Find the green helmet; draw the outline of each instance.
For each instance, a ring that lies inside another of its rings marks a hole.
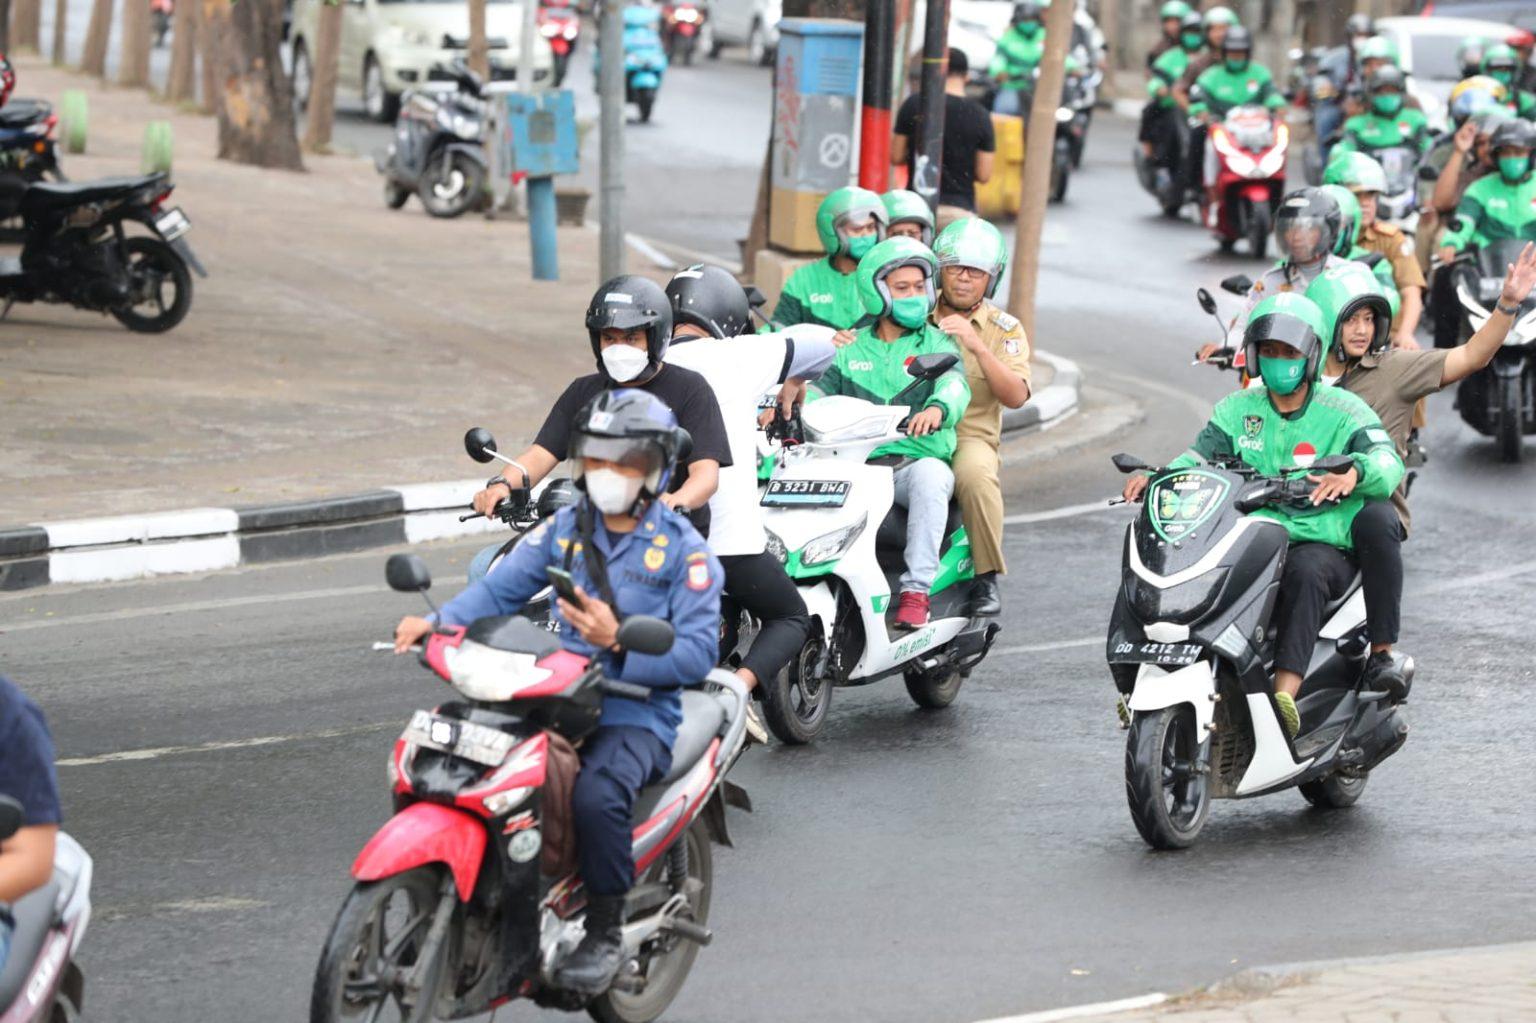
[[[1369,352],[1380,352],[1388,346],[1393,312],[1389,296],[1373,271],[1362,263],[1352,262],[1326,270],[1306,289],[1305,298],[1315,304],[1322,314],[1327,344],[1330,348],[1339,348],[1341,327],[1363,308],[1371,308],[1374,315],[1374,334],[1369,348]],[[1346,357],[1340,347],[1339,352],[1342,361]]]
[[[922,240],[925,245],[933,244],[936,225],[932,210],[919,194],[909,190],[897,189],[886,192],[880,197],[887,214],[887,228],[900,222],[909,221],[917,221],[922,227]]]
[[[1001,232],[989,221],[976,217],[966,217],[952,223],[939,234],[934,243],[934,253],[940,267],[959,266],[980,269],[990,274],[986,297],[991,298],[996,292],[1007,265],[1007,248]]]
[[[1487,47],[1484,53],[1482,63],[1482,72],[1487,75],[1491,69],[1500,68],[1517,69],[1519,65],[1519,58],[1517,53],[1512,47],[1505,43],[1496,43]]]
[[[1216,25],[1236,26],[1240,23],[1238,16],[1231,8],[1224,6],[1215,6],[1206,11],[1204,17],[1204,27],[1209,28]]]
[[[1386,37],[1378,36],[1373,36],[1362,42],[1357,51],[1357,61],[1362,63],[1367,60],[1374,59],[1380,59],[1385,60],[1394,65],[1400,64],[1400,55],[1396,43]]]
[[[1353,192],[1341,184],[1326,184],[1320,189],[1334,198],[1340,207],[1341,220],[1338,238],[1333,251],[1335,255],[1345,258],[1354,250],[1362,214],[1360,205]]]
[[[863,221],[865,217],[873,217],[877,223],[877,238],[883,238],[887,220],[886,209],[877,193],[858,187],[844,187],[831,192],[822,202],[817,210],[816,221],[817,232],[824,250],[830,256],[848,255],[848,238],[843,229],[850,220]]]
[[[1287,344],[1301,352],[1306,361],[1303,380],[1315,380],[1325,357],[1324,338],[1329,336],[1323,314],[1318,305],[1305,296],[1292,292],[1282,292],[1260,302],[1251,313],[1243,337],[1247,371],[1257,376],[1260,370],[1259,349],[1261,342],[1272,340]]]
[[[936,300],[934,281],[938,268],[938,263],[931,249],[915,240],[904,237],[894,237],[880,242],[860,259],[855,275],[855,282],[859,297],[867,313],[878,318],[890,315],[892,299],[885,278],[893,271],[902,267],[915,266],[924,271],[930,313]]]
[[[1183,0],[1167,0],[1160,6],[1159,20],[1179,19],[1181,23],[1185,16],[1191,12],[1192,8]]]
[[[1341,185],[1353,192],[1367,192],[1386,193],[1387,185],[1384,170],[1378,161],[1366,154],[1356,151],[1345,152],[1339,151],[1329,162],[1323,180],[1325,185]]]

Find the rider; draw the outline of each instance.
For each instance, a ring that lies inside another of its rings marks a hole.
[[[860,258],[885,237],[887,213],[879,195],[861,187],[843,187],[833,191],[819,205],[816,216],[816,229],[827,257],[798,268],[787,279],[771,319],[779,327],[803,323],[819,323],[837,330],[851,330],[867,320],[855,282],[855,271]]]
[[[1226,34],[1221,47],[1222,62],[1210,67],[1199,75],[1190,91],[1189,114],[1203,122],[1220,121],[1234,107],[1250,104],[1261,104],[1274,111],[1287,103],[1282,93],[1277,89],[1267,68],[1251,60],[1252,41],[1248,30],[1239,25],[1231,28]],[[1207,221],[1214,217],[1217,209],[1215,153],[1211,148],[1206,156],[1204,171]]]
[[[932,245],[935,232],[935,219],[932,210],[924,199],[915,192],[903,189],[895,189],[880,195],[887,213],[887,237],[911,237],[928,247]]]
[[[1349,455],[1355,465],[1343,474],[1328,473],[1309,477],[1318,484],[1305,510],[1269,506],[1253,514],[1280,522],[1291,536],[1275,614],[1277,633],[1274,656],[1275,704],[1289,734],[1294,738],[1300,723],[1295,700],[1316,644],[1326,604],[1343,595],[1357,570],[1350,558],[1352,521],[1367,500],[1384,500],[1403,478],[1404,466],[1375,414],[1355,394],[1316,384],[1327,334],[1320,308],[1300,294],[1281,294],[1268,298],[1256,308],[1243,336],[1249,366],[1257,365],[1262,384],[1233,392],[1216,405],[1211,418],[1190,449],[1167,465],[1178,469],[1217,459],[1240,459],[1264,475],[1274,476],[1293,466],[1307,467],[1318,457]],[[1139,500],[1150,478],[1140,473],[1127,481],[1123,494],[1127,501]]]
[[[1400,146],[1412,147],[1416,158],[1422,156],[1430,143],[1428,121],[1422,110],[1405,105],[1405,75],[1395,66],[1387,64],[1374,70],[1366,80],[1368,110],[1349,118],[1344,124],[1342,136],[1333,153],[1377,150]]]
[[[557,399],[532,443],[473,497],[473,509],[490,518],[499,502],[514,497],[527,498],[527,490],[545,478],[569,454],[572,425],[580,411],[599,393],[616,387],[639,388],[655,395],[671,408],[692,440],[692,451],[676,473],[671,473],[671,490],[660,497],[669,507],[686,509],[699,533],[709,535],[709,500],[716,490],[720,469],[731,465],[730,450],[717,401],[704,378],[682,367],[669,367],[662,362],[671,339],[672,317],[666,294],[656,283],[636,275],[621,275],[604,282],[592,296],[585,321],[599,372],[576,378]]]
[[[1260,302],[1278,293],[1304,290],[1319,275],[1327,269],[1346,264],[1334,251],[1342,230],[1342,212],[1334,198],[1318,188],[1305,188],[1289,194],[1282,200],[1276,217],[1274,235],[1282,254],[1282,261],[1259,278],[1249,291],[1246,305],[1236,324],[1246,323]]]
[[[1007,571],[1002,549],[1003,499],[999,478],[1002,408],[1021,408],[1030,396],[1030,344],[1019,321],[991,301],[1007,266],[1007,248],[1000,231],[988,221],[973,217],[950,225],[939,236],[933,248],[939,264],[939,300],[929,320],[958,343],[972,397],[957,428],[957,445],[952,462],[955,492],[963,517],[976,573],[971,592],[973,616],[996,616],[1002,611],[997,576]]]
[[[1357,244],[1357,239],[1361,217],[1361,205],[1353,192],[1339,184],[1326,184],[1319,187],[1339,204],[1341,215],[1341,231],[1333,253],[1351,263],[1358,263],[1370,270],[1381,285],[1391,307],[1388,317],[1399,308],[1401,298],[1393,280],[1392,265],[1379,253],[1369,251]]]
[[[1532,172],[1532,151],[1536,146],[1536,127],[1524,120],[1514,119],[1500,124],[1493,134],[1490,144],[1497,172],[1481,178],[1468,187],[1457,209],[1457,226],[1442,238],[1441,261],[1448,263],[1461,251],[1508,238],[1536,240],[1536,178]]]
[[[900,402],[914,409],[906,424],[907,438],[874,450],[872,457],[893,454],[913,459],[893,471],[894,499],[909,510],[905,561],[895,625],[902,629],[918,629],[928,622],[929,592],[935,578],[954,480],[950,465],[956,446],[956,429],[970,401],[971,391],[961,364],[934,380],[913,387],[905,366],[912,357],[933,353],[959,353],[947,333],[927,321],[937,302],[933,283],[939,266],[931,250],[908,238],[891,238],[879,244],[861,259],[857,275],[860,295],[875,323],[859,330],[853,342],[839,348],[833,365],[808,389],[811,400],[831,395],[848,395],[883,404],[905,390]]]
[[[41,710],[11,681],[0,675],[0,794],[16,800],[22,807],[22,825],[14,836],[0,844],[0,971],[4,968],[14,923],[8,906],[28,893],[48,883],[53,873],[55,841],[61,819],[53,742]]]
[[[1187,19],[1194,12],[1190,5],[1183,0],[1166,0],[1159,9],[1161,33],[1157,43],[1151,48],[1146,59],[1146,65],[1150,71],[1161,56],[1171,50],[1179,48],[1184,45],[1182,38]]]
[[[1204,45],[1201,15],[1192,11],[1185,15],[1177,46],[1163,50],[1152,63],[1148,84],[1149,101],[1143,109],[1139,140],[1148,159],[1157,159],[1157,148],[1171,145],[1172,120],[1178,111],[1171,91]]]
[[[1400,228],[1377,220],[1377,201],[1386,188],[1385,173],[1378,162],[1364,153],[1352,152],[1338,156],[1328,167],[1324,179],[1325,183],[1341,185],[1352,193],[1360,208],[1359,228],[1356,237],[1358,247],[1368,253],[1380,254],[1383,262],[1376,267],[1377,276],[1382,277],[1384,264],[1389,272],[1383,282],[1390,284],[1389,292],[1398,295],[1401,303],[1393,320],[1393,343],[1395,347],[1417,347],[1415,336],[1421,318],[1426,283],[1423,271],[1415,257],[1413,243]]]
[[[1497,81],[1509,91],[1507,102],[1510,109],[1520,118],[1531,118],[1536,115],[1536,95],[1519,87],[1518,79],[1522,69],[1522,64],[1514,48],[1504,43],[1497,43],[1488,47],[1483,58],[1482,73]]]
[[[1028,111],[1023,96],[1033,90],[1035,73],[1044,54],[1044,12],[1047,5],[1043,0],[1020,0],[1014,6],[1010,25],[997,41],[995,54],[986,73],[996,83],[997,91],[993,106],[994,113],[1023,117]]]
[[[1482,74],[1482,64],[1490,40],[1480,36],[1467,36],[1461,40],[1456,51],[1456,60],[1459,67],[1462,80]]]
[[[438,625],[466,625],[487,616],[513,614],[548,583],[547,568],[564,568],[578,582],[575,604],[559,598],[554,611],[564,649],[597,660],[608,678],[650,688],[649,701],[604,696],[598,728],[581,744],[581,767],[571,795],[581,877],[588,895],[585,937],[560,967],[557,980],[572,990],[595,995],[607,989],[621,964],[625,898],[634,881],[631,820],[638,791],[666,776],[682,715],[679,688],[700,683],[717,662],[722,568],[688,521],[661,501],[684,439],[676,417],[657,396],[633,388],[599,392],[574,418],[571,451],[582,499],[532,530],[491,573],[445,604],[431,619],[407,616],[395,632],[396,653],[405,651]],[[616,638],[621,618],[635,613],[668,619],[676,634],[670,652],[659,655],[625,651]]]
[[[1217,6],[1205,11],[1202,22],[1205,32],[1206,46],[1203,52],[1191,57],[1182,75],[1173,86],[1174,101],[1181,110],[1191,114],[1191,92],[1200,75],[1220,61],[1222,46],[1229,31],[1240,26],[1236,15],[1229,7]],[[1188,150],[1185,155],[1184,182],[1189,192],[1199,193],[1203,182],[1205,141],[1208,133],[1208,127],[1202,122],[1191,125]]]

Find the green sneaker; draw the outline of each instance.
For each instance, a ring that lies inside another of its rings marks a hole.
[[[1275,702],[1280,714],[1283,726],[1288,736],[1293,739],[1298,735],[1300,723],[1299,713],[1293,697],[1289,693],[1277,692],[1275,696]]]

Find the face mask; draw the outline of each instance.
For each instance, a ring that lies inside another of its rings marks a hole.
[[[1261,376],[1267,388],[1275,394],[1288,395],[1295,392],[1302,382],[1305,372],[1306,362],[1305,358],[1285,359],[1259,357],[1258,362]]]
[[[598,510],[606,514],[623,514],[629,512],[638,498],[642,482],[642,478],[626,476],[612,469],[602,468],[584,472],[584,479],[587,495]]]
[[[1530,168],[1530,157],[1498,157],[1498,165],[1501,175],[1507,182],[1516,182],[1523,178]]]
[[[847,251],[849,256],[856,261],[862,258],[878,241],[877,235],[870,234],[850,237],[847,241]]]
[[[1234,73],[1240,73],[1246,70],[1249,65],[1249,60],[1245,58],[1240,60],[1228,59],[1225,60],[1225,66],[1228,71]]]
[[[910,329],[916,329],[924,324],[930,311],[928,299],[924,296],[911,296],[894,299],[891,304],[891,317],[900,326]]]
[[[601,360],[608,376],[616,382],[623,383],[633,380],[649,365],[649,357],[647,352],[624,344],[615,344],[601,350]]]
[[[1508,88],[1513,84],[1513,72],[1505,70],[1499,70],[1490,73],[1490,77],[1498,82]]]
[[[1198,34],[1186,34],[1181,37],[1181,42],[1184,49],[1192,51],[1200,49],[1203,44],[1203,37]]]
[[[1403,107],[1403,98],[1401,94],[1384,94],[1372,97],[1372,105],[1376,113],[1384,117],[1394,117]]]

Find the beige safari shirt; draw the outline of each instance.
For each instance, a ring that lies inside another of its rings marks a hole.
[[[999,361],[1027,382],[1031,382],[1030,345],[1019,320],[988,301],[984,300],[970,314],[969,319],[982,341]],[[971,401],[957,428],[957,438],[982,439],[996,446],[1001,440],[1002,405],[990,387],[978,359],[962,345],[958,344],[972,394]]]

